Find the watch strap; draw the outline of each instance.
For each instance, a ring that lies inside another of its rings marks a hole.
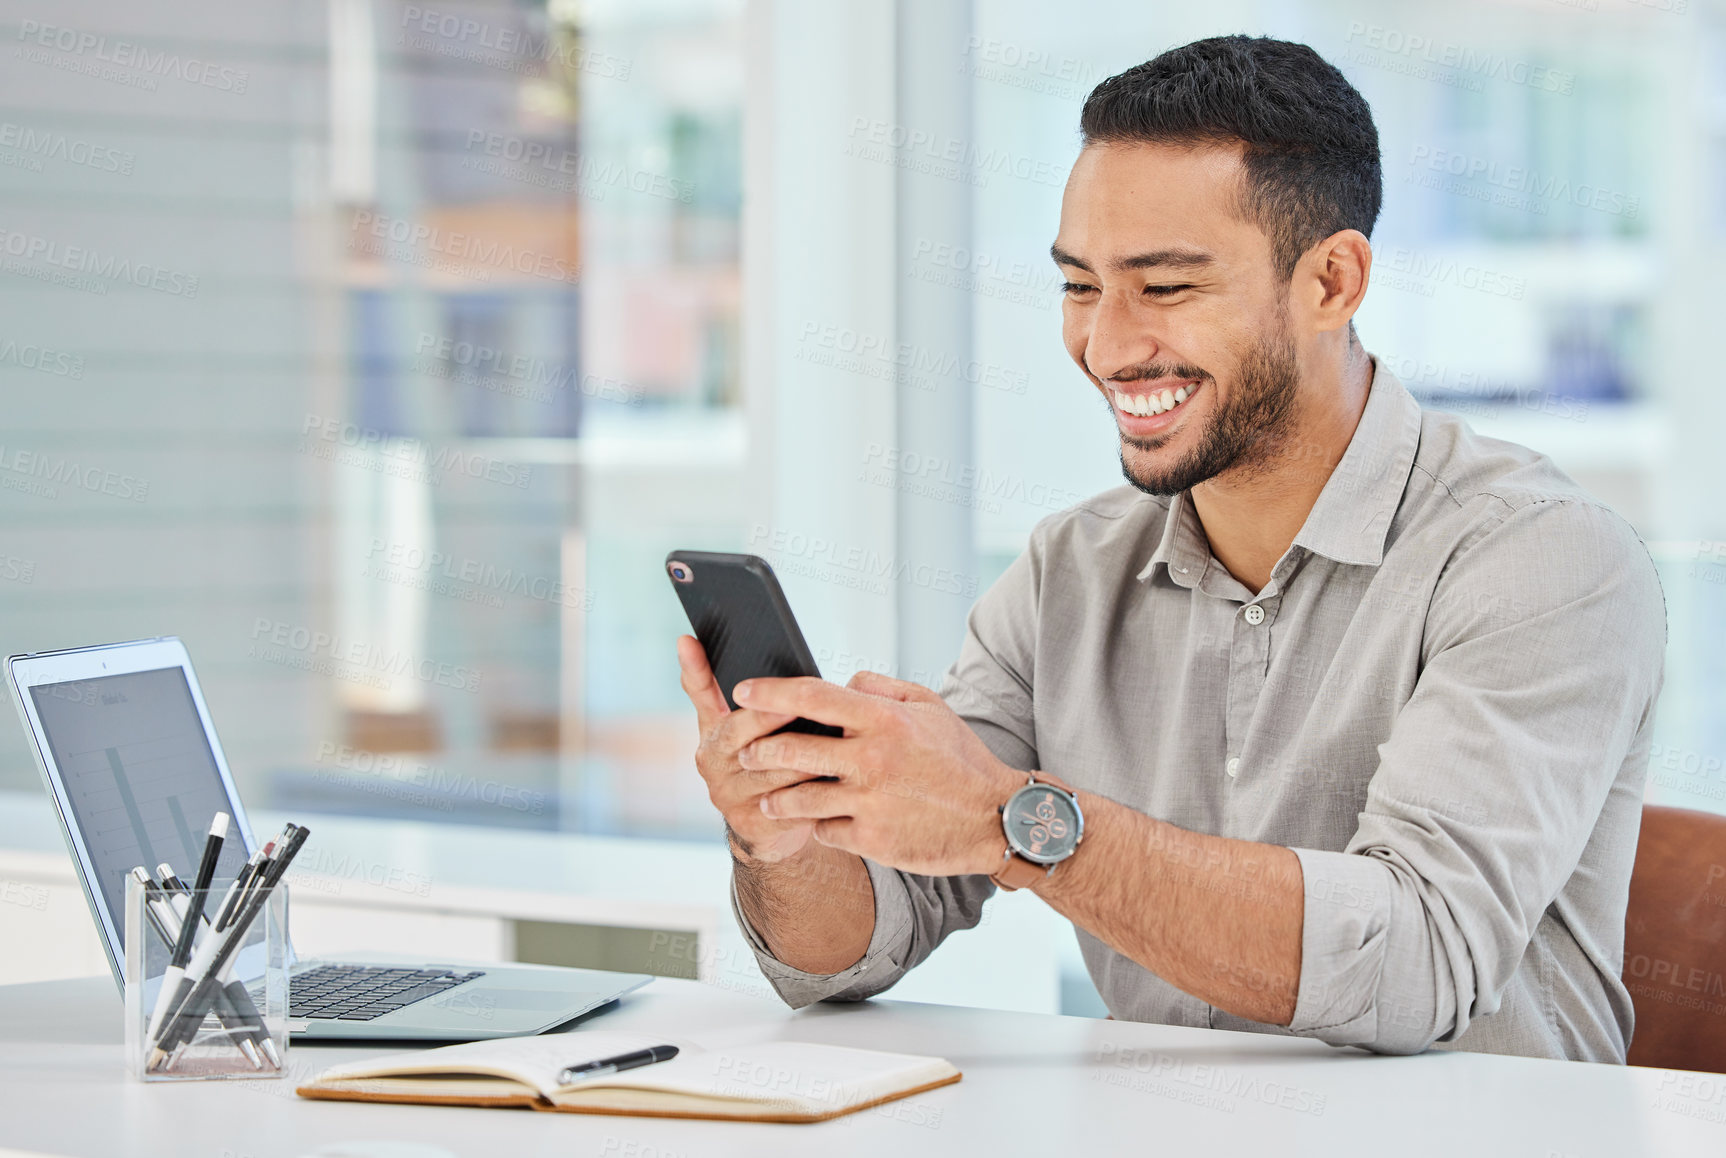
[[[1001,866],[990,878],[997,886],[1005,891],[1014,891],[1031,886],[1050,876],[1056,865],[1040,865],[1025,859],[1008,848]]]
[[[1070,796],[1076,796],[1074,790],[1068,785],[1057,777],[1042,771],[1030,772],[1030,784],[1042,783],[1047,784],[1060,790]]]

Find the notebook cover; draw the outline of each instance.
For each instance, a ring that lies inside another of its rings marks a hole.
[[[395,1094],[378,1094],[305,1086],[297,1088],[296,1094],[307,1099],[498,1108],[523,1108],[544,1111],[604,1115],[757,1122],[810,1123],[832,1119],[958,1082],[963,1075],[957,1072],[950,1076],[866,1102],[852,1104],[821,1114],[800,1114],[781,1112],[729,1115],[668,1110],[617,1109],[598,1107],[557,1106],[535,1094],[501,1097],[444,1098]]]

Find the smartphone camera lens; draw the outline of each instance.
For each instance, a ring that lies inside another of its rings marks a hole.
[[[687,565],[679,561],[674,561],[668,564],[669,573],[675,582],[687,584],[693,580],[692,572]]]

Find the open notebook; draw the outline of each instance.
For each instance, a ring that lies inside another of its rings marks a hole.
[[[297,1090],[302,1097],[325,1099],[528,1108],[566,1112],[790,1122],[817,1122],[958,1081],[962,1074],[947,1061],[937,1058],[795,1042],[771,1042],[733,1049],[707,1050],[669,1037],[585,1030],[573,1033],[479,1041],[334,1066]],[[676,1044],[681,1052],[672,1060],[560,1086],[563,1068],[661,1044]]]

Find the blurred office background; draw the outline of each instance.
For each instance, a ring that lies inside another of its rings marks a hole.
[[[867,667],[935,685],[958,649],[966,608],[1019,551],[1036,520],[1119,481],[1113,425],[1058,343],[1059,278],[1047,258],[1083,96],[1102,78],[1192,38],[1240,30],[1304,40],[1340,67],[1371,102],[1381,132],[1386,198],[1361,336],[1425,401],[1548,453],[1632,521],[1660,561],[1672,626],[1650,800],[1726,812],[1726,515],[1719,510],[1726,408],[1712,357],[1726,240],[1726,3],[1721,0],[1262,0],[1190,5],[1098,0],[492,0],[488,3],[3,1],[0,29],[0,645],[9,653],[164,634],[184,637],[249,806],[440,841],[593,837],[721,852],[718,823],[691,764],[695,723],[678,688],[672,640],[685,626],[660,564],[671,547],[748,550],[770,558],[830,679]],[[0,729],[0,789],[24,811],[47,808],[21,729]],[[1061,989],[1046,1002],[1078,1012],[1096,1008],[1060,933]]]

